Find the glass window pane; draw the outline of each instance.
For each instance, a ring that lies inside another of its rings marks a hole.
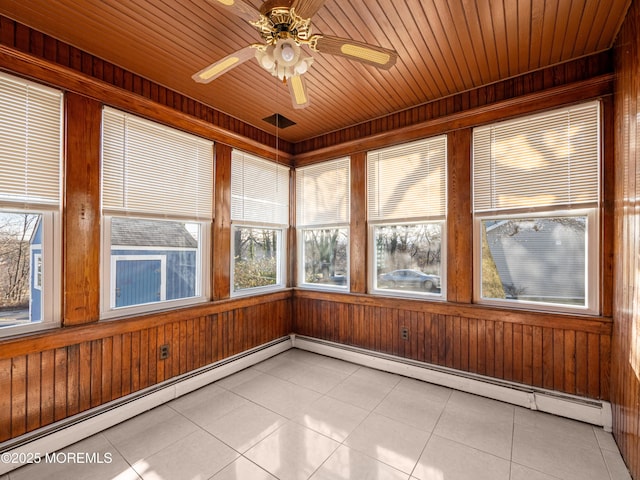
[[[585,306],[586,252],[586,242],[587,216],[577,216],[575,217],[551,217],[490,220],[482,220],[482,299],[501,299],[578,306]]]
[[[377,226],[374,229],[374,238],[376,274],[374,288],[402,292],[441,293],[441,253],[442,225],[438,223]]]
[[[200,242],[200,224],[194,223],[127,218],[113,218],[111,224],[111,306],[116,308],[200,296],[198,265]]]
[[[40,214],[28,213],[0,212],[0,327],[37,322],[42,321],[42,308],[43,302],[42,279],[43,228]]]
[[[234,291],[269,286],[281,283],[279,271],[280,247],[281,241],[280,237],[281,231],[277,229],[242,227],[235,227],[234,232]]]
[[[304,278],[302,279],[303,283],[335,286],[347,286],[348,268],[348,230],[344,228],[303,229]]]

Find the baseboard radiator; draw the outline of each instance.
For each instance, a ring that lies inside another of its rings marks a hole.
[[[351,346],[298,335],[292,335],[293,347],[385,371],[497,400],[527,408],[565,417],[603,427],[605,431],[611,432],[612,426],[611,403],[530,386],[421,362]]]
[[[9,454],[6,458],[31,458],[30,454],[36,452],[43,456],[52,453],[151,409],[253,365],[292,348],[291,336],[286,336],[171,379],[60,421],[0,444],[0,455]],[[0,475],[21,466],[21,463],[8,463],[0,462]]]
[[[8,453],[14,458],[27,457],[29,453],[37,452],[42,455],[52,453],[160,405],[270,358],[291,348],[296,348],[419,380],[486,397],[527,408],[565,417],[603,427],[605,431],[611,432],[612,416],[610,403],[524,385],[416,361],[346,345],[298,335],[291,335],[276,340],[140,391],[0,444],[0,455]],[[0,475],[22,465],[14,463],[9,464],[0,462]]]

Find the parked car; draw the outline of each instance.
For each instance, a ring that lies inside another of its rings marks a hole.
[[[378,286],[384,288],[402,288],[421,289],[430,292],[440,290],[440,277],[436,275],[427,274],[417,270],[409,269],[400,269],[378,275]]]

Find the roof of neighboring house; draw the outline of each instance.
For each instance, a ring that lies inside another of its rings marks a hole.
[[[577,220],[568,219],[561,221],[543,218],[532,221],[501,221],[487,227],[487,239],[494,262],[504,285],[511,285],[516,289],[522,290],[521,295],[579,298],[584,296],[585,249],[584,236],[576,235],[576,231],[584,230],[584,224]]]
[[[123,218],[113,218],[111,224],[111,245],[126,246],[173,247],[186,248],[197,248],[197,241],[189,232],[185,227],[183,223],[175,222],[150,220]]]

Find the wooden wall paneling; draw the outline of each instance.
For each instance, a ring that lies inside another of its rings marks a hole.
[[[215,212],[214,223],[212,271],[213,293],[214,300],[230,298],[230,278],[231,260],[230,256],[231,228],[230,208],[231,204],[231,147],[220,143],[216,143],[214,193],[214,206]]]
[[[563,362],[564,360],[564,331],[560,329],[553,329],[553,356],[554,360],[553,377],[553,388],[559,391],[564,391],[565,384],[564,379],[565,369],[566,367]]]
[[[606,355],[610,350],[610,323],[584,319],[573,322],[561,316],[549,325],[536,325],[536,322],[546,324],[547,316],[531,316],[530,312],[513,312],[508,316],[498,315],[493,319],[471,307],[462,309],[452,306],[442,307],[442,313],[430,312],[434,305],[407,301],[400,306],[393,300],[365,295],[324,294],[317,292],[295,291],[293,300],[296,317],[295,329],[296,333],[456,369],[529,385],[600,399],[608,399],[608,359]],[[409,328],[409,340],[400,340],[400,329],[404,326]]]
[[[504,368],[505,370],[505,354],[506,344],[504,336],[505,324],[504,322],[494,322],[494,376],[501,378],[505,378]]]
[[[12,359],[0,359],[0,412],[4,412],[4,414],[0,416],[0,441],[4,441],[11,438],[12,422],[11,410],[12,404]]]
[[[563,362],[565,366],[563,370],[564,372],[564,386],[563,390],[574,395],[576,392],[576,331],[564,331],[564,349],[563,356],[564,354]]]
[[[126,332],[121,335],[121,395],[124,396],[128,395],[132,390],[133,363],[132,354],[132,344],[131,340],[132,332]]]
[[[613,95],[602,97],[602,147],[601,184],[602,188],[601,199],[601,236],[600,240],[601,250],[601,259],[600,271],[601,278],[600,289],[600,308],[602,316],[612,316],[614,292],[613,278],[614,258],[614,237],[615,233],[614,220],[615,194],[615,131],[614,120],[615,116]]]
[[[531,326],[532,332],[532,386],[541,387],[544,385],[543,380],[544,376],[543,363],[543,327],[535,325],[537,326]]]
[[[511,366],[511,379],[516,382],[522,383],[523,375],[524,351],[523,346],[523,336],[522,334],[523,326],[519,324],[511,324],[512,332],[512,360],[509,362]]]
[[[63,420],[67,415],[67,367],[66,348],[57,348],[54,353],[55,369],[54,376],[55,380],[54,385],[54,421]]]
[[[555,365],[553,353],[554,353],[554,340],[553,329],[544,327],[542,331],[542,387],[549,389],[554,389],[554,365]]]
[[[91,404],[91,384],[92,372],[91,365],[92,361],[91,350],[91,342],[83,342],[79,345],[78,354],[79,361],[78,370],[79,397],[78,406],[78,411],[84,411],[90,408]]]
[[[67,91],[65,95],[66,156],[64,192],[65,192],[63,225],[64,292],[63,325],[73,325],[98,321],[100,312],[100,226],[101,222],[100,201],[100,163],[102,106],[99,102]]]
[[[156,350],[154,356],[154,361],[156,368],[156,374],[155,383],[159,383],[165,380],[165,368],[170,361],[170,358],[166,359],[160,360],[159,355],[159,351],[161,346],[165,344],[165,329],[166,325],[160,325],[154,329],[157,335],[155,335],[156,341]]]
[[[503,361],[502,368],[502,378],[512,381],[513,380],[514,360],[513,328],[512,323],[502,323],[502,348],[503,352],[502,361]]]
[[[53,350],[47,350],[40,353],[41,359],[41,373],[40,416],[40,425],[46,425],[52,423],[54,419],[55,393],[55,354]]]
[[[26,430],[29,431],[40,427],[41,397],[41,376],[42,372],[41,353],[33,353],[26,356],[27,362],[27,371],[26,378],[28,379],[26,401]]]
[[[486,336],[484,340],[485,346],[485,366],[487,375],[500,378],[496,366],[500,363],[500,359],[502,354],[502,344],[496,342],[496,325],[501,323],[497,321],[487,320],[484,323],[485,334]]]
[[[368,269],[367,254],[367,193],[366,153],[362,152],[352,155],[350,160],[351,202],[349,239],[350,247],[349,257],[350,263],[350,292],[365,293],[367,289],[367,273]]]
[[[155,348],[150,349],[150,344],[151,342],[149,334],[149,329],[140,330],[140,356],[139,367],[140,371],[139,378],[139,386],[142,390],[150,385],[149,378],[149,354],[150,350],[156,352]]]
[[[26,413],[27,385],[27,361],[26,356],[21,356],[13,359],[11,369],[11,393],[12,399],[11,410],[11,436],[17,436],[26,432]]]
[[[224,311],[216,315],[216,327],[217,331],[215,337],[215,341],[217,346],[216,351],[217,352],[216,361],[217,361],[225,357],[227,353],[226,348],[225,342],[223,342],[224,335],[226,324],[225,326],[225,322],[226,316]]]
[[[178,375],[186,372],[189,366],[191,354],[189,350],[188,345],[187,337],[190,325],[193,320],[188,320],[175,324],[178,328],[178,334],[179,348],[177,357],[179,358],[179,366]]]
[[[479,373],[478,358],[479,354],[478,335],[478,322],[476,322],[469,320],[469,333],[468,354],[469,360],[468,367],[468,371],[475,373]]]
[[[575,370],[576,386],[576,394],[582,396],[587,395],[588,363],[587,334],[584,332],[576,332],[575,345],[576,358],[575,359],[575,364],[576,372]]]
[[[588,363],[591,371],[599,371],[600,357],[600,352],[599,337],[595,334],[588,334]],[[589,377],[588,388],[588,393],[591,395],[598,390],[600,386],[599,377],[592,375]]]
[[[449,132],[447,140],[447,159],[447,212],[446,235],[447,248],[446,253],[447,262],[446,266],[447,300],[452,302],[471,303],[472,299],[473,269],[472,248],[473,234],[471,208],[471,143],[472,129],[468,128]]]
[[[122,335],[117,334],[112,337],[112,356],[111,379],[111,389],[112,399],[119,398],[122,394],[123,389],[122,386],[122,365],[123,361],[122,356]]]
[[[599,360],[598,364],[599,368],[598,385],[601,397],[608,399],[610,398],[611,373],[611,335],[599,335]],[[636,385],[636,392],[637,398],[640,398],[640,383]],[[640,428],[640,418],[638,421],[638,428]],[[636,406],[640,406],[640,402],[636,402]],[[638,412],[638,416],[640,417],[640,412]],[[636,431],[640,434],[640,430]],[[596,369],[595,364],[593,369]],[[635,339],[637,343],[637,338]]]
[[[169,358],[171,365],[168,376],[164,375],[166,379],[179,375],[181,373],[180,366],[180,361],[182,357],[180,349],[180,326],[181,322],[176,322],[166,325],[166,331],[169,331],[168,335],[171,340],[166,342],[170,345]]]
[[[130,337],[131,339],[131,391],[136,391],[140,389],[141,359],[140,331],[136,331],[131,333]]]
[[[520,325],[520,329],[521,353],[522,363],[518,362],[520,369],[519,376],[516,369],[516,381],[526,384],[533,385],[533,340],[532,327],[528,325]]]
[[[88,343],[90,346],[90,372],[89,377],[90,391],[89,404],[87,408],[95,407],[103,403],[101,390],[102,384],[102,342],[99,340],[94,340]]]
[[[66,381],[66,415],[71,416],[80,412],[80,367],[79,344],[74,345],[71,345],[66,348],[66,355],[67,377],[62,381]]]
[[[113,362],[112,358],[113,354],[113,340],[110,336],[101,340],[102,360],[101,359],[102,367],[101,390],[102,403],[110,401],[114,398],[112,394],[112,382]]]
[[[274,301],[250,301],[248,306],[233,302],[233,307],[214,315],[186,317],[149,328],[143,324],[139,329],[74,343],[57,348],[0,358],[0,441],[7,440],[92,408],[201,367],[207,364],[242,352],[291,333],[290,301],[287,295],[273,294]],[[340,338],[340,323],[336,322],[321,331],[335,338]],[[334,305],[336,318],[349,316],[350,305]],[[170,345],[170,357],[165,360],[158,360],[158,345]],[[29,336],[21,341],[30,343]]]

